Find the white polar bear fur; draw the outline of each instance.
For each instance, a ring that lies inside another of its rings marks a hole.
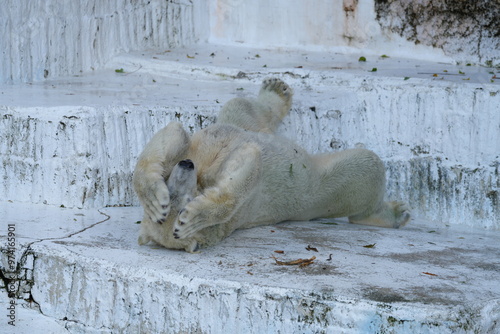
[[[228,102],[220,112],[217,123],[189,136],[179,123],[172,122],[154,136],[141,154],[134,173],[134,187],[145,211],[138,243],[143,244],[153,241],[169,248],[196,252],[199,248],[215,244],[232,233],[236,229],[276,223],[289,220],[307,220],[323,217],[348,217],[352,223],[397,228],[406,224],[410,217],[407,205],[400,202],[384,202],[385,184],[385,170],[382,162],[374,152],[363,149],[355,149],[334,153],[311,155],[293,142],[272,133],[291,108],[292,90],[279,79],[266,79],[263,84],[257,99],[236,98]]]

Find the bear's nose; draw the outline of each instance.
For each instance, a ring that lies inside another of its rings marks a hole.
[[[186,159],[179,162],[179,166],[186,169],[194,169],[194,164],[190,159]]]

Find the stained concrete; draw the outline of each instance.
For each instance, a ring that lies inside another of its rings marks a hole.
[[[333,1],[312,7],[299,1],[259,2],[257,7],[238,0],[186,1],[116,1],[103,5],[93,0],[61,5],[59,1],[9,1],[0,8],[0,43],[5,51],[0,66],[0,82],[17,84],[0,86],[0,242],[1,254],[0,307],[5,312],[0,329],[9,333],[229,333],[494,333],[499,331],[499,193],[500,97],[496,48],[499,36],[491,35],[490,12],[478,11],[474,23],[435,11],[414,20],[412,1],[400,2],[404,8],[387,7],[383,1]],[[263,77],[280,76],[296,90],[294,106],[278,133],[292,138],[313,153],[363,146],[378,152],[387,167],[389,199],[404,199],[412,205],[414,218],[404,230],[390,230],[350,225],[340,219],[287,223],[237,232],[220,244],[194,255],[150,245],[139,247],[136,243],[141,212],[130,185],[132,168],[141,149],[154,132],[172,120],[180,121],[192,133],[214,122],[221,104],[233,97],[254,95]],[[272,34],[245,23],[247,19],[277,24]],[[279,265],[275,262],[300,259],[314,259],[305,267]],[[429,35],[436,15],[445,18],[437,35]],[[8,325],[12,302],[16,327]],[[294,21],[275,20],[278,12]],[[447,2],[432,2],[439,9]]]
[[[375,9],[377,20],[380,24],[383,31],[395,33],[418,45],[422,44],[443,50],[446,55],[453,55],[454,59],[462,63],[473,62],[483,64],[498,65],[500,61],[500,55],[498,51],[500,47],[500,5],[499,1],[480,0],[469,2],[440,0],[436,1],[419,1],[415,0],[389,1],[375,0]]]
[[[74,333],[152,332],[179,333],[184,332],[217,333],[229,331],[251,333],[365,333],[372,332],[403,333],[492,333],[500,329],[500,288],[498,277],[500,270],[500,234],[441,226],[413,220],[409,226],[398,230],[351,225],[341,220],[319,220],[307,222],[292,222],[238,231],[218,245],[196,254],[168,250],[154,245],[138,246],[136,242],[141,214],[140,208],[107,208],[100,210],[81,210],[32,205],[30,211],[23,210],[23,205],[1,202],[5,224],[15,224],[17,243],[16,261],[22,264],[14,274],[2,269],[4,280],[23,278],[30,292],[17,292],[41,312],[41,320],[52,321]],[[313,258],[316,260],[306,267],[277,265],[276,259],[282,261]],[[18,310],[30,304],[18,299]],[[25,321],[23,311],[18,314],[20,323]],[[6,294],[2,294],[3,303],[7,302]]]
[[[180,121],[188,131],[193,132],[212,124],[222,105],[231,98],[239,96],[255,96],[263,79],[272,76],[280,77],[296,91],[292,110],[278,130],[279,134],[293,139],[310,152],[328,152],[363,146],[376,152],[387,165],[389,199],[401,199],[411,203],[415,214],[425,219],[489,229],[500,229],[499,187],[500,183],[500,82],[493,78],[497,70],[478,66],[460,66],[392,57],[367,57],[366,61],[359,61],[360,55],[325,52],[259,49],[204,45],[168,51],[132,53],[115,57],[102,72],[30,84],[0,85],[0,168],[5,177],[0,180],[0,189],[10,201],[86,208],[122,205],[139,205],[131,187],[131,176],[137,157],[149,138],[170,121]]]

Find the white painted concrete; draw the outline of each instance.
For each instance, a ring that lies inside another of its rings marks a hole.
[[[137,1],[115,0],[110,1],[88,0],[69,1],[51,0],[43,1],[21,0],[4,0],[0,9],[0,82],[28,82],[98,70],[116,54],[135,50],[154,49],[162,50],[203,41],[208,38],[208,18],[201,2],[199,6],[194,6],[190,1],[180,0],[176,1],[144,0]]]
[[[269,2],[265,0],[250,1],[238,0],[215,0],[210,2],[210,24],[211,28],[210,41],[215,44],[241,45],[254,47],[283,48],[302,48],[308,50],[326,50],[347,53],[356,53],[360,51],[370,55],[380,55],[390,53],[394,56],[441,61],[452,61],[453,58],[445,55],[442,50],[429,46],[417,45],[393,33],[383,31],[381,25],[377,22],[374,1],[341,0],[325,1],[278,0]]]
[[[32,211],[25,211],[20,204],[1,202],[5,224],[15,224],[19,253],[18,261],[33,270],[32,298],[39,307],[44,319],[66,327],[73,333],[199,332],[204,333],[242,332],[249,333],[328,333],[332,332],[353,333],[383,332],[402,333],[493,333],[499,329],[500,302],[498,232],[483,232],[432,225],[413,220],[409,227],[400,230],[366,227],[347,224],[339,219],[288,223],[239,231],[219,245],[204,250],[199,254],[172,251],[156,246],[137,246],[136,241],[141,213],[140,208],[108,208],[101,211],[56,208],[48,206],[31,206]],[[304,268],[276,265],[273,256],[283,260],[317,257],[314,263]],[[309,246],[317,248],[318,252],[305,250]],[[5,238],[0,238],[0,244],[5,245]],[[27,314],[21,312],[19,322]]]
[[[312,6],[300,1],[246,2],[242,0],[105,2],[94,1],[7,1],[0,9],[0,83],[0,105],[0,243],[1,253],[0,308],[10,304],[6,284],[11,282],[16,290],[18,332],[62,333],[212,332],[287,333],[293,332],[484,333],[499,331],[500,297],[498,250],[500,222],[500,94],[498,69],[450,64],[456,61],[481,63],[494,58],[498,40],[472,46],[467,39],[437,40],[444,45],[467,43],[467,48],[432,48],[410,42],[386,29],[405,26],[400,19],[375,22],[374,1],[324,1]],[[296,90],[293,110],[279,131],[314,153],[363,146],[376,151],[387,165],[389,199],[404,199],[412,205],[415,219],[403,230],[388,230],[348,225],[340,221],[296,222],[238,232],[222,243],[195,255],[136,245],[140,208],[97,208],[138,204],[131,188],[131,174],[138,154],[152,134],[172,120],[179,120],[192,132],[213,123],[221,104],[233,97],[255,94],[263,77],[280,76]],[[16,225],[15,270],[10,270],[5,236],[8,224]],[[303,268],[277,266],[271,256],[287,260],[317,256],[313,265]],[[318,248],[319,253],[306,252],[307,245]]]
[[[52,318],[42,315],[38,310],[30,308],[30,304],[26,302],[18,302],[16,312],[17,320],[14,322],[16,326],[9,325],[5,322],[0,323],[0,328],[3,333],[14,334],[24,334],[28,333],[35,334],[67,334],[69,333],[65,326],[64,322],[60,322]],[[0,310],[6,310],[10,306],[9,299],[2,293],[0,296]],[[33,302],[31,306],[35,307]],[[6,317],[2,320],[8,319]]]
[[[366,63],[360,63],[357,56],[323,52],[300,52],[208,46],[160,52],[123,55],[108,63],[108,69],[98,74],[53,80],[31,85],[0,86],[0,119],[0,153],[3,176],[0,186],[7,200],[31,203],[44,203],[69,207],[99,207],[105,205],[138,205],[131,187],[131,175],[137,156],[153,133],[173,120],[179,120],[192,132],[213,122],[221,105],[233,97],[255,95],[264,76],[280,76],[296,90],[293,110],[280,129],[281,134],[294,139],[311,152],[324,152],[362,145],[377,152],[388,165],[388,198],[406,200],[413,206],[415,214],[425,219],[491,229],[500,229],[499,187],[500,117],[500,89],[487,68],[449,65],[393,58],[368,58]],[[115,73],[121,67],[126,73]],[[375,66],[377,72],[368,72]]]
[[[362,52],[367,55],[390,55],[423,60],[496,65],[500,62],[498,50],[500,43],[495,28],[500,5],[494,1],[480,0],[470,8],[441,0],[423,4],[417,1],[391,4],[375,0],[344,0],[322,1],[281,0],[267,1],[221,0],[197,1],[177,0],[173,1],[151,0],[130,1],[122,0],[105,1],[85,0],[66,2],[58,0],[35,1],[31,0],[4,0],[0,9],[0,83],[29,82],[99,70],[113,57],[122,52],[150,50],[165,50],[209,41],[214,44],[235,45],[250,47],[314,50],[350,53]],[[415,19],[416,13],[421,13],[421,20]]]

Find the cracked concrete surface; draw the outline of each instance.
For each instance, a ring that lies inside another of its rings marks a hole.
[[[13,281],[20,327],[30,331],[34,324],[76,333],[150,332],[201,333],[229,331],[264,332],[413,332],[468,333],[497,330],[499,322],[499,250],[497,190],[498,184],[498,82],[491,82],[490,69],[381,58],[361,63],[349,56],[315,52],[301,53],[209,46],[197,48],[195,59],[185,58],[191,51],[180,49],[163,54],[134,54],[117,57],[104,72],[25,86],[0,86],[4,102],[0,124],[7,139],[1,148],[5,195],[17,201],[48,202],[56,206],[0,202],[2,226],[16,225],[16,270],[8,270],[9,250],[2,248],[2,286],[5,292]],[[389,197],[406,199],[414,206],[415,220],[403,230],[387,230],[348,225],[341,221],[298,222],[237,232],[219,245],[195,255],[135,244],[142,212],[139,207],[94,209],[101,204],[124,205],[134,203],[129,181],[134,160],[150,135],[171,120],[179,120],[192,132],[213,122],[220,104],[233,97],[254,95],[263,77],[272,75],[283,77],[296,90],[295,106],[279,131],[282,135],[293,138],[311,152],[336,150],[363,145],[379,153],[387,167]],[[315,262],[304,268],[277,266],[272,255],[284,261],[314,257]],[[466,71],[470,81],[457,76],[432,76],[439,70],[443,73]],[[112,69],[121,67],[135,70],[123,76]],[[491,232],[467,229],[464,225],[491,228]],[[13,300],[2,291],[2,308]],[[63,208],[83,206],[82,197],[88,209]],[[316,254],[306,250],[307,246],[320,250]],[[424,217],[432,218],[435,223],[425,223]],[[378,72],[367,71],[377,65]]]
[[[152,245],[139,247],[136,242],[141,214],[140,208],[106,208],[99,211],[37,206],[29,212],[23,210],[20,204],[2,202],[0,207],[5,214],[5,223],[15,223],[18,243],[18,268],[31,270],[29,283],[18,292],[18,308],[26,314],[35,314],[22,308],[30,305],[42,314],[41,321],[51,322],[74,333],[83,332],[105,333],[122,332],[199,332],[244,331],[250,333],[299,331],[309,333],[343,331],[347,333],[397,331],[456,333],[492,332],[500,327],[500,287],[498,283],[500,234],[413,221],[407,228],[396,230],[351,225],[341,220],[326,220],[287,223],[238,231],[220,244],[196,254],[168,250]],[[317,256],[312,264],[303,268],[277,265],[273,257],[284,261]],[[8,302],[4,287],[1,295],[3,305]],[[20,324],[29,320],[19,315]],[[5,245],[5,238],[0,238],[0,244]],[[2,269],[3,277],[10,275]]]
[[[12,232],[13,246],[9,247],[9,234],[2,238],[2,245],[0,249],[1,254],[0,287],[3,291],[0,301],[3,309],[7,309],[13,299],[17,304],[15,321],[16,325],[14,333],[34,332],[38,323],[41,327],[39,331],[45,333],[49,329],[52,333],[67,332],[62,326],[50,317],[45,317],[41,308],[32,293],[32,288],[35,283],[34,272],[38,254],[34,249],[36,244],[52,240],[56,242],[70,238],[110,219],[110,216],[100,210],[83,213],[79,210],[71,210],[71,212],[44,206],[30,207],[35,210],[38,214],[27,216],[19,213],[25,212],[25,205],[1,202],[0,206],[3,220]],[[66,222],[54,230],[51,222],[59,219]],[[105,218],[98,221],[95,219],[100,215]],[[8,261],[12,260],[16,263],[13,267]],[[67,225],[69,221],[74,225]]]
[[[351,0],[318,2],[315,7],[301,0],[244,2],[240,0],[116,2],[114,7],[92,0],[61,5],[60,1],[7,1],[0,9],[0,45],[7,50],[0,65],[0,83],[20,83],[0,86],[0,309],[0,331],[4,332],[14,306],[15,333],[211,333],[215,332],[276,333],[435,333],[491,333],[500,331],[499,236],[500,136],[498,3],[494,1],[405,1]],[[97,208],[138,204],[130,186],[132,166],[147,139],[170,120],[180,121],[192,132],[213,122],[220,105],[232,97],[254,95],[264,76],[280,76],[297,91],[293,109],[279,133],[293,138],[312,153],[364,146],[377,152],[387,165],[389,197],[407,200],[414,208],[414,219],[406,229],[389,230],[350,225],[339,219],[288,223],[237,232],[221,244],[194,255],[171,251],[153,245],[138,247],[136,241],[141,211],[138,207]],[[303,268],[277,265],[274,258],[284,261],[313,258],[313,263]]]

